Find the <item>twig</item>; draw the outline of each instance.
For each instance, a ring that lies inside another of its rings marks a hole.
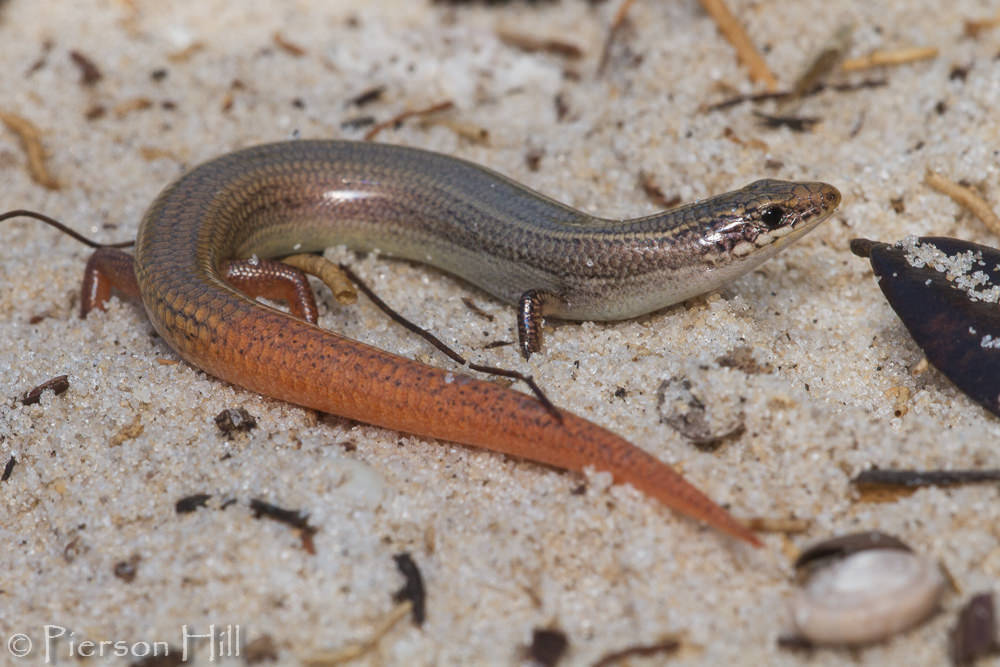
[[[778,83],[775,77],[739,22],[726,6],[723,0],[701,0],[701,4],[706,11],[715,21],[719,29],[734,48],[740,61],[744,63],[749,69],[751,80],[762,82],[768,91],[773,91],[777,89]]]
[[[934,47],[913,47],[892,51],[877,51],[863,57],[846,60],[841,64],[842,71],[855,71],[884,66],[905,64],[917,61],[934,58],[938,55],[938,49]]]
[[[529,53],[536,52],[542,52],[565,57],[571,59],[579,59],[583,54],[582,49],[575,44],[553,37],[541,37],[523,33],[505,27],[501,27],[496,29],[496,35],[503,43]]]
[[[348,266],[341,264],[340,268],[357,287],[367,297],[388,316],[402,326],[423,338],[452,360],[475,371],[519,380],[528,385],[536,397],[555,419],[561,423],[563,419],[562,415],[547,397],[531,376],[512,370],[472,363],[468,361],[429,331],[420,327],[407,319],[393,309],[368,287]]]
[[[805,94],[823,82],[826,78],[842,60],[850,45],[854,27],[850,24],[845,24],[838,28],[829,42],[813,59],[809,65],[796,81],[789,97],[783,100],[779,106],[780,113],[787,115],[795,104],[800,101]]]
[[[925,183],[930,187],[948,196],[958,204],[971,212],[994,234],[1000,236],[1000,220],[989,204],[975,191],[952,181],[936,173],[928,171],[925,177]]]
[[[973,38],[977,38],[980,32],[1000,26],[1000,14],[990,19],[967,19],[964,23],[964,31],[965,35]]]
[[[762,93],[738,95],[713,104],[701,107],[702,111],[709,112],[723,110],[745,102],[758,102],[772,100],[783,100],[793,95],[792,91]],[[820,84],[805,93],[801,97],[806,97],[818,94],[828,89],[838,92],[850,92],[865,89],[883,87],[888,83],[886,79],[866,79],[861,82],[830,85]]]
[[[420,109],[404,111],[389,119],[373,126],[364,136],[364,140],[369,141],[373,139],[385,129],[400,124],[411,117],[427,115],[452,109],[455,103],[449,100]]]
[[[285,257],[281,261],[319,279],[330,289],[338,303],[342,305],[351,305],[357,301],[357,293],[350,279],[338,265],[320,256],[308,254],[299,254]]]
[[[41,133],[38,127],[25,118],[9,112],[0,111],[0,119],[8,128],[19,136],[27,156],[29,173],[34,181],[47,189],[58,190],[60,185],[47,169],[45,162],[45,153],[40,139]]]

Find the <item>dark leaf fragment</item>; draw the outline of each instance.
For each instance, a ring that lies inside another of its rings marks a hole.
[[[398,569],[405,579],[404,586],[393,595],[393,600],[397,602],[408,600],[412,602],[413,608],[412,614],[415,625],[421,626],[426,617],[426,595],[422,575],[409,553],[403,552],[393,556]]]
[[[950,652],[953,662],[958,665],[970,664],[979,658],[998,651],[993,595],[991,591],[974,595],[959,613],[957,624],[950,632]]]
[[[204,507],[209,499],[211,498],[211,494],[194,494],[183,498],[175,503],[175,512],[178,514],[190,513],[195,511],[199,508]]]
[[[1000,415],[1000,308],[998,304],[972,297],[959,283],[968,282],[927,265],[915,266],[908,261],[905,247],[855,238],[851,243],[852,253],[869,259],[884,295],[930,363],[971,398],[996,415]],[[974,259],[971,278],[979,281],[974,292],[982,293],[994,287],[1000,287],[1000,250],[961,240],[941,237],[922,237],[918,241],[936,248],[949,257],[971,252]]]

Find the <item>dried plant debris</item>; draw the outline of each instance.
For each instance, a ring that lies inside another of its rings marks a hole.
[[[874,68],[876,67],[900,65],[935,58],[938,54],[938,49],[934,47],[910,47],[891,51],[875,51],[866,56],[844,61],[841,65],[841,69],[848,72]]]
[[[763,83],[768,91],[774,91],[777,87],[777,79],[771,71],[739,21],[728,8],[723,0],[700,0],[705,11],[715,20],[719,30],[734,48],[740,61],[748,68],[752,81]]]
[[[352,106],[361,107],[379,101],[387,89],[386,85],[379,85],[367,89],[346,101],[345,106]]]
[[[680,196],[675,194],[668,197],[656,181],[656,177],[651,173],[646,171],[640,171],[639,176],[639,184],[647,198],[655,205],[661,208],[666,209],[674,208],[679,204],[681,200]]]
[[[93,86],[103,78],[101,71],[91,59],[79,51],[74,50],[69,53],[72,62],[80,69],[80,84],[86,87]]]
[[[138,566],[141,561],[141,556],[134,554],[127,559],[116,563],[113,568],[113,572],[116,577],[127,583],[131,583],[136,578],[138,570]]]
[[[26,406],[39,403],[43,392],[50,389],[57,396],[65,392],[69,387],[68,375],[60,375],[50,379],[26,392],[21,398],[21,403]]]
[[[447,100],[423,108],[404,111],[389,119],[371,127],[365,135],[363,140],[371,141],[384,130],[389,128],[398,127],[406,120],[413,117],[425,117],[430,115],[448,111],[454,108],[454,102]]]
[[[583,54],[583,50],[578,46],[557,36],[539,36],[526,33],[507,27],[501,27],[496,30],[497,37],[505,44],[529,53],[540,52],[564,57],[570,59],[579,59]]]
[[[803,96],[821,84],[843,59],[845,54],[850,47],[854,30],[853,24],[844,24],[835,30],[830,40],[812,60],[801,75],[797,78],[790,95],[782,101],[780,108],[786,114],[796,104],[801,101]]]
[[[951,659],[955,665],[968,665],[983,657],[1000,652],[1000,643],[998,645],[993,592],[984,592],[973,596],[959,613],[956,626],[951,630],[949,638]]]
[[[393,556],[398,570],[404,576],[405,580],[404,586],[393,594],[393,599],[396,603],[407,601],[412,602],[412,611],[413,621],[418,627],[422,625],[426,617],[426,593],[421,572],[409,553],[403,552]]]
[[[537,628],[533,630],[531,645],[525,647],[525,657],[533,663],[545,667],[554,667],[564,655],[569,645],[568,639],[563,631],[553,628],[547,629]]]
[[[979,37],[980,33],[1000,26],[1000,14],[994,17],[983,19],[968,19],[964,21],[963,27],[963,31],[965,35],[974,39]]]
[[[954,182],[939,174],[929,171],[925,176],[925,184],[943,194],[947,195],[956,203],[972,213],[995,235],[1000,235],[1000,219],[989,204],[974,190],[961,184]]]
[[[10,456],[4,467],[2,474],[0,474],[0,482],[5,482],[9,480],[17,463],[16,457]]]
[[[211,494],[200,493],[187,496],[177,501],[175,505],[175,510],[177,514],[191,513],[202,507],[205,507],[208,500],[212,497]]]
[[[746,431],[742,413],[736,415],[728,425],[719,430],[714,430],[709,420],[708,409],[705,404],[692,390],[692,384],[686,377],[664,380],[657,389],[657,408],[661,423],[666,423],[679,433],[690,440],[697,448],[712,452],[728,439],[738,437]]]
[[[862,491],[890,488],[904,488],[911,489],[928,486],[954,486],[968,484],[1000,481],[1000,469],[968,470],[926,470],[876,469],[865,470],[851,480],[853,485]]]
[[[287,54],[297,58],[306,55],[306,49],[284,37],[280,32],[274,32],[272,36],[273,43],[280,49]]]
[[[245,409],[241,407],[239,408],[229,408],[222,411],[214,417],[214,421],[219,430],[228,437],[231,437],[233,433],[242,432],[248,432],[257,427],[257,422],[254,416]]]
[[[747,345],[740,345],[732,348],[724,355],[716,358],[716,362],[721,367],[739,370],[748,375],[765,374],[769,374],[773,372],[773,367],[767,363],[761,363],[756,360],[753,354],[753,348]]]
[[[802,582],[793,599],[792,614],[798,635],[816,645],[862,645],[881,641],[924,620],[934,611],[945,588],[946,581],[937,564],[913,551],[898,539],[881,533],[860,533],[822,542],[806,550],[796,562],[796,567],[803,569]]]
[[[764,125],[769,128],[777,128],[784,127],[795,132],[805,132],[811,130],[821,119],[817,117],[813,117],[782,115],[773,115],[755,111],[754,115],[761,120]]]
[[[970,397],[991,412],[1000,416],[1000,308],[996,305],[1000,297],[1000,250],[956,239],[937,237],[909,238],[893,245],[862,239],[851,240],[851,249],[856,255],[868,258],[884,295],[930,363]]]
[[[781,91],[779,92],[772,92],[737,95],[715,103],[702,106],[700,110],[708,112],[724,110],[745,102],[757,103],[774,100],[780,101],[790,98],[795,91]],[[857,82],[828,85],[824,84],[819,84],[798,97],[802,98],[816,95],[826,90],[831,90],[835,92],[850,92],[874,88],[879,88],[888,85],[887,79],[867,79]]]
[[[41,130],[29,120],[19,115],[4,111],[0,111],[0,121],[20,138],[26,154],[29,174],[36,183],[48,189],[57,190],[61,187],[59,183],[49,172],[45,162],[45,152],[41,142]]]
[[[250,506],[255,518],[265,517],[293,527],[299,530],[303,549],[312,556],[316,553],[313,541],[313,537],[319,530],[308,523],[308,515],[298,510],[288,510],[259,499],[251,499]]]
[[[668,638],[652,644],[638,645],[631,646],[605,654],[598,661],[594,663],[593,667],[611,667],[633,657],[643,657],[664,656],[675,653],[682,645],[677,638]]]

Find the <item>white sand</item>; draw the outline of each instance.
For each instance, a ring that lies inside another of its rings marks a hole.
[[[485,342],[513,338],[513,309],[431,269],[373,257],[351,260],[383,297],[478,360],[529,370],[558,404],[607,426],[681,469],[687,478],[740,517],[810,518],[810,532],[790,538],[770,534],[756,551],[681,518],[632,490],[492,454],[328,418],[226,385],[184,364],[155,336],[140,307],[116,300],[107,313],[78,321],[74,304],[87,249],[32,221],[4,222],[0,260],[0,366],[5,403],[0,408],[0,466],[13,454],[19,462],[0,489],[6,557],[0,570],[0,635],[28,634],[41,662],[46,624],[65,627],[74,640],[181,643],[183,624],[198,633],[239,625],[242,643],[271,635],[282,664],[295,664],[368,637],[392,607],[391,594],[403,584],[391,555],[408,550],[424,572],[428,620],[420,630],[404,620],[360,664],[438,665],[518,663],[535,627],[559,627],[570,637],[564,664],[587,665],[611,650],[679,634],[686,647],[672,664],[941,664],[957,606],[1000,576],[1000,506],[995,485],[924,491],[885,504],[860,503],[848,480],[869,466],[927,468],[997,467],[1000,424],[933,371],[913,372],[922,356],[880,294],[867,263],[847,252],[853,236],[890,240],[925,232],[997,244],[973,218],[921,183],[927,167],[980,187],[998,207],[1000,30],[964,37],[962,19],[988,16],[982,2],[730,2],[786,86],[843,21],[857,25],[851,56],[879,48],[933,45],[941,54],[931,61],[841,78],[887,77],[888,87],[812,97],[799,112],[823,118],[808,134],[762,128],[747,105],[707,114],[699,106],[756,89],[697,2],[638,2],[604,77],[594,75],[606,28],[618,2],[456,9],[413,2],[9,2],[0,7],[3,107],[39,124],[61,191],[46,191],[29,179],[16,135],[0,130],[4,207],[38,209],[106,241],[131,239],[145,206],[169,180],[199,161],[241,146],[293,136],[360,138],[365,130],[342,130],[341,121],[455,100],[454,122],[489,128],[489,144],[474,144],[445,125],[412,121],[380,139],[450,153],[483,163],[563,201],[603,215],[634,216],[655,210],[637,184],[639,171],[651,172],[668,196],[700,198],[764,177],[827,180],[841,189],[845,200],[835,217],[773,261],[718,293],[635,321],[557,325],[548,335],[546,352],[524,365],[512,347],[483,351]],[[803,544],[862,528],[886,530],[943,562],[962,590],[945,598],[944,612],[913,632],[860,652],[823,650],[809,656],[776,649],[775,639],[790,629],[791,560]],[[747,432],[713,453],[702,453],[658,418],[655,390],[664,379],[686,375],[718,424],[743,413]],[[323,325],[437,366],[448,363],[364,302],[348,309],[326,309]],[[585,50],[580,61],[519,51],[497,40],[498,27],[567,39]],[[251,497],[305,512],[319,530],[310,556],[291,527],[251,517]],[[214,414],[241,405],[258,418],[258,429],[227,441],[215,428]],[[59,373],[71,376],[69,392],[23,408],[13,397]],[[770,374],[720,368],[717,357],[746,344]],[[85,52],[105,77],[84,89],[68,51]],[[191,493],[212,493],[207,509],[178,516],[173,503]],[[382,100],[357,110],[344,102],[376,84],[388,87]],[[115,563],[139,557],[134,582],[114,576]],[[148,97],[153,108],[118,115],[117,105]],[[275,31],[306,51],[297,58],[274,45]],[[467,296],[496,318],[487,322],[462,304]],[[112,447],[111,440],[133,423],[142,433]],[[204,47],[180,63],[168,58],[194,43]],[[528,169],[525,153],[544,150],[538,171]],[[24,75],[52,40],[45,66]],[[102,119],[83,118],[95,103],[108,108]],[[52,648],[64,659],[72,647],[64,640]],[[965,80],[948,77],[954,67],[968,67]],[[556,94],[568,109],[557,119]]]

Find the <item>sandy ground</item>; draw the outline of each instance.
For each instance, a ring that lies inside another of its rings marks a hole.
[[[635,216],[657,209],[638,184],[644,172],[671,198],[690,201],[766,177],[826,180],[845,195],[836,217],[767,264],[716,293],[631,322],[560,324],[548,332],[546,352],[525,364],[511,347],[485,350],[485,343],[513,338],[513,308],[430,268],[337,250],[390,302],[477,360],[531,371],[555,402],[616,431],[666,461],[737,516],[807,519],[805,534],[766,534],[762,550],[734,543],[599,475],[583,476],[325,416],[228,386],[183,363],[154,335],[140,308],[116,300],[105,314],[76,319],[77,289],[88,249],[32,221],[4,222],[0,252],[1,463],[18,461],[0,487],[4,557],[0,574],[1,663],[32,641],[27,664],[45,661],[46,634],[66,633],[47,647],[66,665],[87,640],[182,647],[184,635],[232,630],[234,644],[271,641],[280,664],[299,664],[370,637],[393,607],[392,594],[403,585],[392,556],[407,551],[421,569],[427,589],[427,619],[421,628],[403,619],[355,664],[518,664],[535,628],[559,628],[570,640],[562,664],[587,666],[611,650],[678,636],[684,646],[670,664],[942,664],[956,609],[972,592],[992,588],[1000,571],[1000,506],[995,485],[923,490],[882,503],[864,502],[848,481],[868,467],[955,468],[998,467],[998,422],[931,369],[920,373],[921,354],[882,298],[867,264],[846,250],[855,235],[890,240],[926,232],[997,244],[973,217],[921,183],[928,167],[967,182],[999,203],[1000,29],[967,37],[963,20],[988,17],[995,8],[983,2],[730,2],[786,87],[844,22],[856,26],[850,55],[911,46],[938,46],[934,60],[836,77],[838,83],[884,77],[883,87],[809,97],[798,112],[821,119],[808,133],[763,127],[748,104],[708,113],[703,105],[757,89],[697,2],[637,2],[601,77],[595,73],[616,2],[459,8],[416,2],[55,2],[11,0],[0,7],[3,110],[29,117],[40,129],[59,191],[32,182],[16,134],[0,131],[4,208],[38,209],[106,242],[131,239],[145,207],[164,184],[202,160],[244,145],[299,136],[360,139],[365,131],[343,123],[453,100],[452,113],[383,131],[380,140],[443,151],[485,164],[569,204],[606,216]],[[862,651],[787,652],[775,640],[790,629],[791,561],[803,546],[829,536],[868,528],[893,533],[944,564],[961,590],[945,596],[942,613],[914,631]],[[656,388],[668,379],[687,378],[718,429],[742,420],[746,431],[711,453],[700,451],[661,419]],[[387,349],[444,367],[449,363],[365,302],[340,309],[324,298],[323,325]],[[316,553],[308,553],[295,528],[252,517],[253,498],[308,514]],[[498,29],[570,41],[583,57],[527,52],[498,40]],[[252,412],[259,427],[227,440],[212,419],[233,406]],[[14,400],[25,391],[61,373],[69,376],[70,390],[27,407]],[[746,347],[759,367],[725,368],[719,358]],[[74,49],[98,66],[101,80],[83,86]],[[193,494],[211,494],[204,508],[178,515],[174,503]],[[383,96],[359,108],[348,101],[377,85]],[[198,664],[211,664],[208,642],[197,640]],[[221,664],[245,664],[223,643]],[[462,297],[470,297],[492,320],[470,311]]]

